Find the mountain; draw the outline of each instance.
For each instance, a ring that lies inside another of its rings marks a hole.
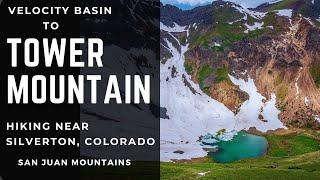
[[[257,11],[261,11],[268,12],[275,10],[284,9],[292,9],[295,15],[296,14],[300,14],[304,16],[304,17],[308,17],[316,19],[318,19],[320,15],[320,5],[319,1],[315,0],[285,0],[275,3],[267,3],[263,4],[256,8]]]
[[[178,159],[189,157],[200,157],[204,154],[197,145],[206,133],[215,134],[221,131],[227,132],[232,135],[233,131],[245,130],[257,130],[263,132],[276,130],[282,128],[305,128],[320,129],[320,121],[320,21],[319,0],[285,0],[265,4],[253,9],[248,9],[231,2],[216,1],[211,4],[184,11],[170,5],[161,5],[161,106],[166,112],[166,118],[161,118],[161,154],[163,160]],[[181,157],[172,151],[181,149],[185,152]]]

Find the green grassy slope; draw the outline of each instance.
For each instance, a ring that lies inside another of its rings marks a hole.
[[[238,180],[245,179],[276,179],[274,180],[283,179],[298,179],[296,180],[306,179],[310,180],[315,179],[320,179],[320,145],[319,141],[312,138],[309,135],[302,134],[298,135],[266,135],[270,145],[267,155],[256,159],[247,159],[231,163],[221,164],[213,162],[212,160],[208,158],[192,162],[176,163],[161,163],[161,179],[234,179]],[[205,175],[201,175],[198,173],[206,173]]]

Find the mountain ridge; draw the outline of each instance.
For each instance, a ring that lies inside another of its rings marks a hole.
[[[224,56],[228,62],[221,61],[217,63],[211,62],[211,66],[220,66],[220,71],[227,70],[223,67],[233,67],[236,76],[247,78],[241,74],[247,69],[243,69],[239,63],[235,61],[230,61],[230,59],[239,58],[234,55],[234,51],[246,51],[241,53],[247,54],[254,49],[243,49],[248,43],[265,41],[276,40],[283,33],[290,30],[290,23],[292,23],[292,19],[300,18],[293,11],[292,18],[277,14],[274,10],[264,14],[243,8],[235,3],[220,1],[215,1],[212,4],[195,8],[191,10],[183,11],[170,5],[162,6],[162,10],[169,6],[169,11],[161,10],[161,22],[164,23],[168,20],[181,23],[181,26],[188,24],[198,24],[198,26],[205,26],[200,30],[206,33],[214,28],[214,32],[210,32],[209,37],[205,34],[199,34],[191,28],[190,39],[190,48],[186,54],[186,65],[189,69],[193,67],[195,70],[191,73],[193,81],[200,84],[204,83],[198,81],[204,79],[196,75],[201,68],[194,58],[201,54],[201,61],[211,61],[208,59],[221,59],[223,58],[218,56]],[[227,98],[219,96],[216,89],[222,89],[216,87],[224,86],[228,86],[228,83],[218,85],[211,81],[210,83],[214,84],[212,95],[214,99],[219,99],[232,110],[236,113],[237,109],[232,109],[232,105],[238,106],[247,98],[239,98],[243,101],[229,105]],[[288,63],[290,63],[285,66],[300,67],[302,62],[294,60],[286,62],[282,58],[274,63],[276,68],[283,66]],[[263,53],[257,54],[258,64],[265,64],[266,58],[270,58],[270,54]],[[245,32],[240,34],[239,30],[232,24],[243,21],[240,26],[249,28]],[[304,18],[298,22],[310,23],[313,27],[314,25],[309,18]],[[264,92],[262,87],[258,86],[261,92],[269,98],[271,93],[268,91]],[[219,33],[219,22],[224,23],[229,21],[227,27],[222,27]],[[277,3],[268,4],[268,6],[274,6],[286,1],[281,1]],[[228,54],[227,56],[219,52],[226,51],[222,48],[227,48]],[[210,47],[214,52],[205,51],[205,46]],[[165,14],[171,14],[175,19],[166,18]],[[210,21],[207,14],[215,13]],[[267,6],[265,3],[255,9],[260,9]],[[310,45],[310,43],[304,45],[308,48],[315,47]],[[197,40],[192,40],[193,36],[199,37]],[[172,9],[178,13],[172,15]],[[210,77],[206,77],[205,80],[210,81]],[[272,21],[272,18],[276,18],[278,21]],[[288,53],[298,53],[293,50]],[[252,67],[254,62],[255,61],[250,61]],[[312,3],[317,5],[320,4],[317,0],[317,3]],[[203,41],[199,42],[204,35]],[[198,14],[197,18],[193,14]],[[241,97],[246,97],[242,93]],[[270,75],[271,70],[267,71]],[[227,17],[224,15],[226,14],[230,15]],[[208,91],[208,89],[203,89],[204,91]],[[258,38],[253,37],[251,36],[258,36]],[[239,32],[234,33],[235,30]],[[252,30],[254,33],[250,34]],[[306,35],[306,37],[312,35]],[[228,72],[232,74],[234,72]],[[198,13],[200,11],[203,13]],[[231,48],[227,46],[232,46]]]

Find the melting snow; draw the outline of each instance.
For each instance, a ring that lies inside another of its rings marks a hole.
[[[201,91],[200,87],[193,82],[185,70],[184,65],[184,53],[188,50],[188,45],[185,46],[181,45],[181,53],[165,38],[168,47],[171,51],[173,57],[167,60],[166,64],[161,64],[161,80],[160,84],[161,90],[160,101],[161,107],[165,107],[167,109],[167,113],[170,119],[162,119],[160,124],[161,130],[160,138],[161,140],[161,161],[169,161],[172,159],[187,159],[205,156],[207,153],[203,150],[198,141],[200,136],[209,133],[213,133],[222,129],[226,129],[230,130],[234,129],[234,122],[233,113],[222,104],[211,98]],[[176,72],[176,76],[172,77],[171,72],[174,65]],[[183,151],[183,154],[173,153],[178,150]],[[186,86],[184,80],[187,81],[190,87]],[[190,88],[194,89],[197,93],[193,93]]]
[[[267,26],[267,28],[274,29],[274,27],[272,26]]]
[[[187,159],[206,156],[206,152],[203,150],[198,141],[199,137],[204,134],[216,132],[223,128],[232,130],[234,127],[233,113],[227,109],[224,105],[212,99],[201,91],[198,85],[194,84],[184,68],[184,54],[187,50],[187,46],[181,46],[181,55],[168,40],[165,41],[172,52],[173,57],[169,59],[166,63],[161,65],[161,80],[160,84],[161,90],[160,101],[161,107],[165,107],[167,109],[167,113],[170,119],[161,119],[161,132],[160,136],[161,142],[161,161],[169,161],[172,159]],[[184,78],[197,93],[194,94],[184,83]],[[177,73],[175,77],[171,77],[171,72],[174,65]],[[181,149],[185,153],[179,154],[173,152]]]
[[[230,130],[232,131],[227,130],[226,131],[219,133],[220,132],[216,132],[213,134],[209,134],[209,133],[202,137],[201,140],[202,144],[201,145],[205,146],[207,144],[213,144],[220,141],[228,141],[232,140],[235,135],[237,135],[238,132],[235,130]],[[218,146],[210,146],[210,148],[213,148]]]
[[[309,97],[305,97],[304,101],[306,106],[309,106],[309,102],[310,102],[308,98]]]
[[[269,4],[273,4],[283,1],[281,0],[274,0],[274,1],[267,3]]]
[[[206,171],[208,172],[201,172],[197,174],[200,176],[204,176],[211,171]]]
[[[186,31],[186,27],[185,26],[181,26],[175,23],[174,22],[174,26],[172,27],[171,27],[164,25],[161,21],[160,23],[160,29],[165,31],[168,32],[184,32]]]
[[[249,31],[253,31],[258,29],[262,29],[264,27],[262,27],[264,24],[264,22],[260,23],[259,22],[255,22],[254,25],[251,26],[246,23],[245,25],[248,29],[243,32],[245,33],[249,33]]]
[[[315,28],[315,24],[312,22],[311,18],[307,17],[309,18],[304,17],[304,19],[308,21],[310,25],[314,26]]]
[[[232,140],[235,135],[237,135],[237,131],[233,130],[232,131],[228,131],[223,133],[219,135],[217,134],[219,133],[215,133],[215,136],[218,140],[223,141],[228,141]]]
[[[276,96],[272,93],[271,99],[265,103],[263,102],[266,98],[261,95],[258,91],[254,83],[253,79],[248,78],[248,82],[242,79],[237,79],[230,75],[229,76],[231,81],[236,85],[238,85],[241,90],[249,94],[249,99],[243,103],[238,114],[235,117],[237,122],[236,126],[237,130],[248,129],[251,127],[256,127],[256,129],[260,131],[265,132],[269,130],[275,130],[279,128],[286,128],[279,119],[278,116],[280,112],[276,107]],[[258,118],[261,111],[264,117],[265,122]]]
[[[198,24],[196,23],[195,23],[191,26],[196,30],[198,28]]]
[[[279,120],[278,115],[279,117],[280,112],[276,107],[276,96],[275,94],[271,94],[271,99],[264,104],[263,109],[263,115],[264,119],[268,121],[268,125],[270,129],[284,128],[284,127],[283,123]]]
[[[293,17],[292,16],[292,9],[284,9],[280,10],[276,10],[277,13],[276,14],[280,16],[285,16],[289,18]]]
[[[254,11],[251,10],[240,6],[234,5],[232,7],[236,8],[238,11],[244,14],[248,14],[254,18],[257,19],[263,19],[267,13],[260,12]]]
[[[216,42],[214,42],[214,46],[220,47],[222,45]]]
[[[320,117],[317,115],[313,115],[314,119],[320,123]]]
[[[295,81],[296,94],[296,98],[297,100],[300,93],[299,89],[298,82],[300,78],[302,67],[300,67],[299,72],[297,73],[299,73]]]
[[[246,75],[247,74],[247,70],[243,71],[245,72],[241,72],[242,75]]]

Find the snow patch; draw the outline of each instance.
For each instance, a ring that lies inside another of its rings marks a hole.
[[[216,42],[214,42],[214,46],[219,47],[222,45]]]
[[[307,96],[306,98],[305,96],[304,101],[305,105],[308,106],[309,106],[309,102],[310,102]]]
[[[256,19],[263,19],[265,17],[267,13],[254,11],[243,7],[236,5],[231,6],[236,9],[240,12],[244,14],[247,14]]]
[[[246,75],[247,74],[247,70],[243,71],[245,72],[241,72],[242,75]]]
[[[254,83],[253,79],[248,78],[248,82],[242,79],[237,79],[233,76],[229,75],[230,80],[236,85],[238,85],[241,90],[249,94],[249,99],[243,103],[238,114],[235,116],[236,120],[236,129],[241,130],[245,129],[247,130],[251,127],[256,127],[256,129],[260,131],[265,132],[269,130],[275,130],[279,128],[286,128],[279,119],[278,116],[280,112],[276,107],[276,98],[275,94],[272,94],[271,99],[265,103],[263,102],[266,98],[261,95],[258,91]],[[263,121],[258,118],[260,113],[262,113],[265,121]]]
[[[302,67],[300,67],[297,78],[295,80],[296,96],[296,99],[298,99],[300,93],[299,88],[298,82],[300,78],[301,74]]]
[[[263,107],[263,112],[262,112],[264,119],[268,121],[269,125],[270,126],[274,129],[280,128],[284,128],[284,126],[282,122],[280,121],[278,117],[280,113],[280,109],[279,111],[276,107],[276,96],[273,92],[271,95],[271,99],[264,104]]]
[[[269,4],[273,4],[283,1],[281,0],[274,0],[274,1],[267,3]]]
[[[304,17],[304,19],[308,21],[310,25],[313,25],[311,26],[315,27],[315,25],[312,21],[311,18],[307,17],[309,18]]]
[[[181,26],[176,23],[175,22],[173,27],[171,27],[164,25],[161,21],[160,23],[160,29],[167,32],[183,32],[187,31],[186,28],[186,26]]]
[[[206,156],[207,152],[202,149],[203,148],[198,141],[200,136],[209,133],[213,133],[222,129],[233,130],[235,123],[233,113],[218,101],[212,99],[200,90],[199,85],[195,84],[185,70],[184,65],[184,54],[188,49],[188,45],[181,45],[181,53],[166,39],[167,46],[172,54],[172,56],[165,64],[161,64],[160,69],[161,74],[160,77],[160,104],[167,109],[167,114],[171,119],[161,119],[160,124],[161,132],[160,136],[161,146],[160,153],[161,161],[170,161],[174,159],[188,159]],[[172,66],[175,67],[176,75],[175,77],[171,77]],[[187,81],[190,87],[186,86],[185,81]],[[174,153],[177,151],[183,151],[183,153]],[[194,89],[195,93],[192,92],[190,88]]]
[[[264,22],[260,23],[259,22],[255,22],[253,26],[252,24],[252,26],[247,24],[247,22],[245,25],[248,29],[243,32],[245,33],[249,33],[249,31],[253,31],[258,29],[262,29],[264,27],[262,27],[264,24]]]
[[[290,18],[291,18],[293,13],[292,9],[283,9],[282,10],[278,10],[274,11],[278,13],[275,13],[280,16],[284,16]]]
[[[320,116],[318,115],[313,115],[313,116],[316,121],[320,123]]]
[[[267,28],[274,29],[274,27],[272,26],[267,26]]]
[[[191,26],[196,30],[198,28],[198,24],[196,23],[195,23]]]
[[[206,171],[208,172],[201,172],[197,174],[200,176],[204,176],[208,173],[210,173],[210,171]]]

